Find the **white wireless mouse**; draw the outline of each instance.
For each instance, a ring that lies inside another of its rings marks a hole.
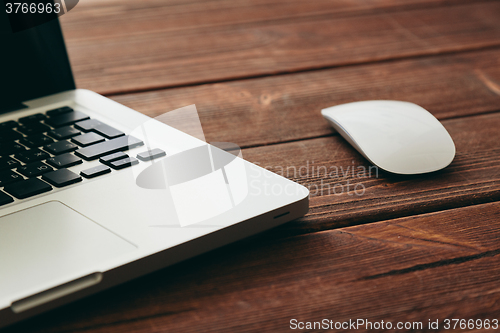
[[[323,109],[321,113],[338,132],[366,158],[372,163],[384,170],[398,174],[420,174],[436,171],[446,167],[451,163],[455,155],[455,146],[452,139],[447,131],[443,126],[433,115],[423,108],[413,103],[399,101],[381,100],[348,103]]]

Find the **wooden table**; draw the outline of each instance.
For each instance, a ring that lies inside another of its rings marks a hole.
[[[429,322],[439,320],[439,330],[444,330],[445,319],[500,319],[500,1],[392,0],[340,1],[328,0],[140,0],[85,0],[61,19],[78,87],[94,90],[152,117],[192,103],[197,105],[207,141],[229,141],[243,147],[243,157],[311,188],[310,210],[306,217],[259,235],[214,251],[32,319],[7,330],[13,332],[193,332],[288,331],[294,318],[297,322],[367,320],[371,322],[422,322],[425,331]],[[372,99],[404,100],[419,104],[435,115],[450,133],[458,149],[454,162],[442,172],[412,177],[383,174],[361,177],[356,173],[332,175],[330,168],[369,167],[369,163],[327,125],[319,113],[322,108],[348,102]],[[336,192],[324,190],[340,184]]]

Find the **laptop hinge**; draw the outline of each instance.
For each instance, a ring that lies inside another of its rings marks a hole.
[[[18,110],[28,108],[28,106],[22,103],[14,103],[16,104],[12,104],[6,105],[0,104],[0,114]]]

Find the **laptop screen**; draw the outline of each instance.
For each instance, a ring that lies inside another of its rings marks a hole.
[[[75,89],[75,85],[60,26],[58,19],[21,31],[13,33],[7,14],[3,8],[0,13],[0,114],[24,107],[21,102],[68,90]]]

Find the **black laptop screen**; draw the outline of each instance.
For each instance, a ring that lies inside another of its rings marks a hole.
[[[4,10],[0,10],[0,114],[21,107],[21,102],[68,90],[75,89],[74,81],[61,30],[58,19],[19,32],[13,33],[7,16]]]

